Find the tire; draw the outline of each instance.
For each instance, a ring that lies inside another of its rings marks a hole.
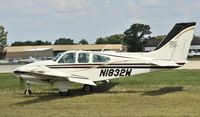
[[[111,83],[111,81],[109,80],[105,80],[101,82],[105,85],[107,85]]]
[[[70,91],[65,92],[59,91],[59,95],[65,97],[63,96],[68,96],[70,93]]]
[[[28,89],[27,88],[24,92],[24,95],[29,96],[32,94],[32,91]]]
[[[84,91],[87,92],[94,90],[92,89],[94,88],[90,85],[84,85],[83,88]]]

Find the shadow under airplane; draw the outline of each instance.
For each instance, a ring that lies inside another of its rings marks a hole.
[[[119,83],[110,83],[106,85],[105,84],[101,84],[97,86],[99,87],[94,87],[93,91],[89,92],[84,92],[82,88],[77,89],[73,89],[71,90],[69,95],[65,97],[63,97],[59,96],[59,94],[55,92],[56,93],[35,93],[28,97],[37,97],[36,99],[28,100],[12,104],[13,105],[24,105],[38,103],[45,102],[51,100],[63,99],[67,98],[71,98],[75,97],[88,95],[96,93],[105,93],[110,94],[115,93],[113,94],[126,93],[142,93],[143,96],[155,96],[164,95],[170,93],[179,92],[183,90],[183,87],[164,87],[157,90],[151,91],[107,91],[109,90],[113,87]]]
[[[56,93],[35,93],[30,96],[27,97],[37,97],[35,98],[37,99],[28,100],[20,102],[18,102],[11,105],[24,105],[38,103],[47,101],[52,100],[62,99],[67,98],[71,98],[75,97],[88,95],[96,93],[101,93],[105,92],[109,90],[113,87],[119,83],[110,83],[108,84],[100,84],[96,87],[93,88],[93,91],[89,92],[84,92],[82,88],[76,89],[72,89],[70,90],[70,94],[68,96],[64,97],[59,96],[59,94],[55,92]],[[26,97],[28,96],[24,96]]]
[[[141,95],[148,96],[155,96],[164,95],[170,93],[179,92],[183,90],[183,87],[164,87],[162,88],[158,89],[160,90],[148,91],[145,92]]]

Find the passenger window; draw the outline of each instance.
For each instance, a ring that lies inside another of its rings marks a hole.
[[[67,53],[64,55],[63,56],[59,61],[59,63],[75,63],[76,59],[76,53]]]
[[[109,62],[110,58],[109,57],[101,56],[103,55],[98,55],[94,54],[93,57],[93,62]]]
[[[78,62],[81,63],[88,63],[89,61],[89,53],[79,53],[78,58]]]

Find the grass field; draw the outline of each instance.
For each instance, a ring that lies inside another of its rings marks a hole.
[[[199,61],[200,60],[200,56],[194,56],[192,57],[188,57],[188,60],[191,61]]]
[[[166,71],[162,71],[139,75],[127,78],[112,80],[112,83],[106,86],[101,84],[97,87],[96,87],[92,93],[87,93],[83,92],[80,85],[76,85],[72,88],[70,96],[66,97],[60,97],[58,96],[56,88],[50,85],[48,86],[32,86],[33,95],[27,97],[23,95],[24,85],[20,83],[20,80],[11,74],[0,74],[0,117],[79,117],[77,116],[86,117],[146,117],[196,117],[200,116],[200,70],[168,70]]]

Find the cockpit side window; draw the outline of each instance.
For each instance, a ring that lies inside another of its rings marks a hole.
[[[89,53],[79,53],[78,58],[78,62],[81,63],[88,63],[89,61]]]
[[[94,63],[95,62],[109,62],[110,58],[108,57],[107,57],[100,55],[94,54],[92,59]]]
[[[58,62],[59,63],[75,63],[76,59],[76,53],[67,53],[64,55],[63,56]]]

